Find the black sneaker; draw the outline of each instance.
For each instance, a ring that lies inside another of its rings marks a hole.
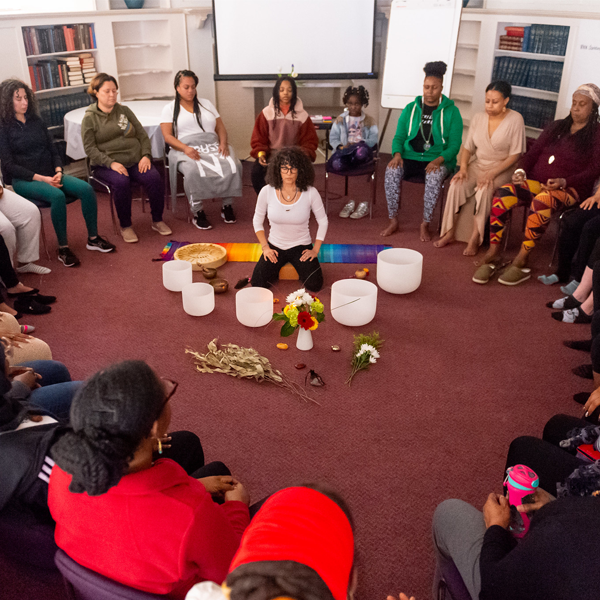
[[[74,267],[80,264],[79,260],[71,250],[67,247],[63,247],[58,249],[58,259],[67,267]]]
[[[99,251],[103,253],[108,253],[113,251],[117,248],[115,245],[109,242],[98,235],[95,239],[88,238],[86,249],[91,250]]]
[[[231,224],[236,223],[236,220],[232,205],[226,205],[222,208],[221,217],[223,218],[225,223]]]
[[[208,230],[212,229],[212,225],[210,223],[207,219],[204,211],[199,211],[196,215],[193,220],[193,224],[199,229],[204,230]]]

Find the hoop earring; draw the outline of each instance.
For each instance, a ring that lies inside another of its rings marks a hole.
[[[163,451],[162,448],[162,444],[160,438],[157,438],[158,450],[158,454],[161,455],[162,455]]]

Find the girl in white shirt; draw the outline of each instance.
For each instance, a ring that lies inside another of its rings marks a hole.
[[[288,262],[293,265],[307,290],[317,292],[323,287],[323,275],[317,256],[326,234],[328,222],[325,210],[319,193],[312,185],[314,181],[314,171],[310,160],[300,148],[282,148],[269,164],[267,175],[267,184],[259,193],[253,221],[253,225],[263,253],[254,270],[251,280],[252,286],[268,288],[278,278],[279,270]],[[316,240],[313,246],[309,228],[311,210],[315,215],[318,225]],[[268,240],[265,234],[264,223],[265,216],[268,217],[270,229]]]
[[[242,166],[235,156],[232,148],[228,146],[226,129],[217,110],[209,100],[198,98],[196,92],[198,78],[193,71],[183,70],[176,74],[174,83],[176,98],[164,107],[161,120],[161,128],[165,141],[171,148],[169,155],[170,177],[176,177],[177,170],[184,175],[184,188],[194,216],[194,225],[200,229],[211,229],[212,226],[206,217],[203,206],[203,200],[218,197],[222,198],[222,217],[226,223],[236,223],[233,207],[233,198],[242,196]]]

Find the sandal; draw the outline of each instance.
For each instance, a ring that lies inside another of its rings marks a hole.
[[[51,307],[40,303],[33,297],[29,297],[25,296],[16,299],[14,303],[14,308],[22,313],[29,314],[46,314],[51,311]]]
[[[497,271],[498,267],[492,263],[487,263],[480,266],[476,271],[472,279],[473,282],[480,284],[487,284]]]

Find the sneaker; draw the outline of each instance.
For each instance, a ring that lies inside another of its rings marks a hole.
[[[124,241],[127,243],[134,243],[138,242],[138,238],[135,232],[132,227],[128,227],[124,228],[121,228],[120,232]]]
[[[88,239],[86,246],[87,250],[92,250],[99,251],[103,253],[108,253],[113,251],[117,248],[115,245],[109,242],[98,235],[95,239]]]
[[[39,274],[41,275],[50,273],[51,269],[36,264],[32,262],[16,268],[17,273],[28,273]]]
[[[58,260],[62,262],[65,267],[74,267],[80,265],[80,261],[72,251],[67,247],[61,247],[58,251]]]
[[[236,220],[232,205],[226,205],[222,207],[221,217],[223,218],[225,223],[231,224],[236,223]]]
[[[360,219],[366,216],[369,212],[369,202],[359,202],[358,206],[354,212],[350,216],[351,219]]]
[[[172,230],[168,227],[164,221],[161,221],[157,222],[153,222],[152,225],[152,229],[160,234],[164,236],[172,234]]]
[[[348,202],[339,213],[339,217],[343,218],[347,218],[354,212],[356,205],[355,201],[351,200],[353,201]]]
[[[202,210],[197,213],[193,220],[193,224],[199,229],[204,230],[208,230],[212,229],[212,225],[210,223],[207,219],[204,211]]]

